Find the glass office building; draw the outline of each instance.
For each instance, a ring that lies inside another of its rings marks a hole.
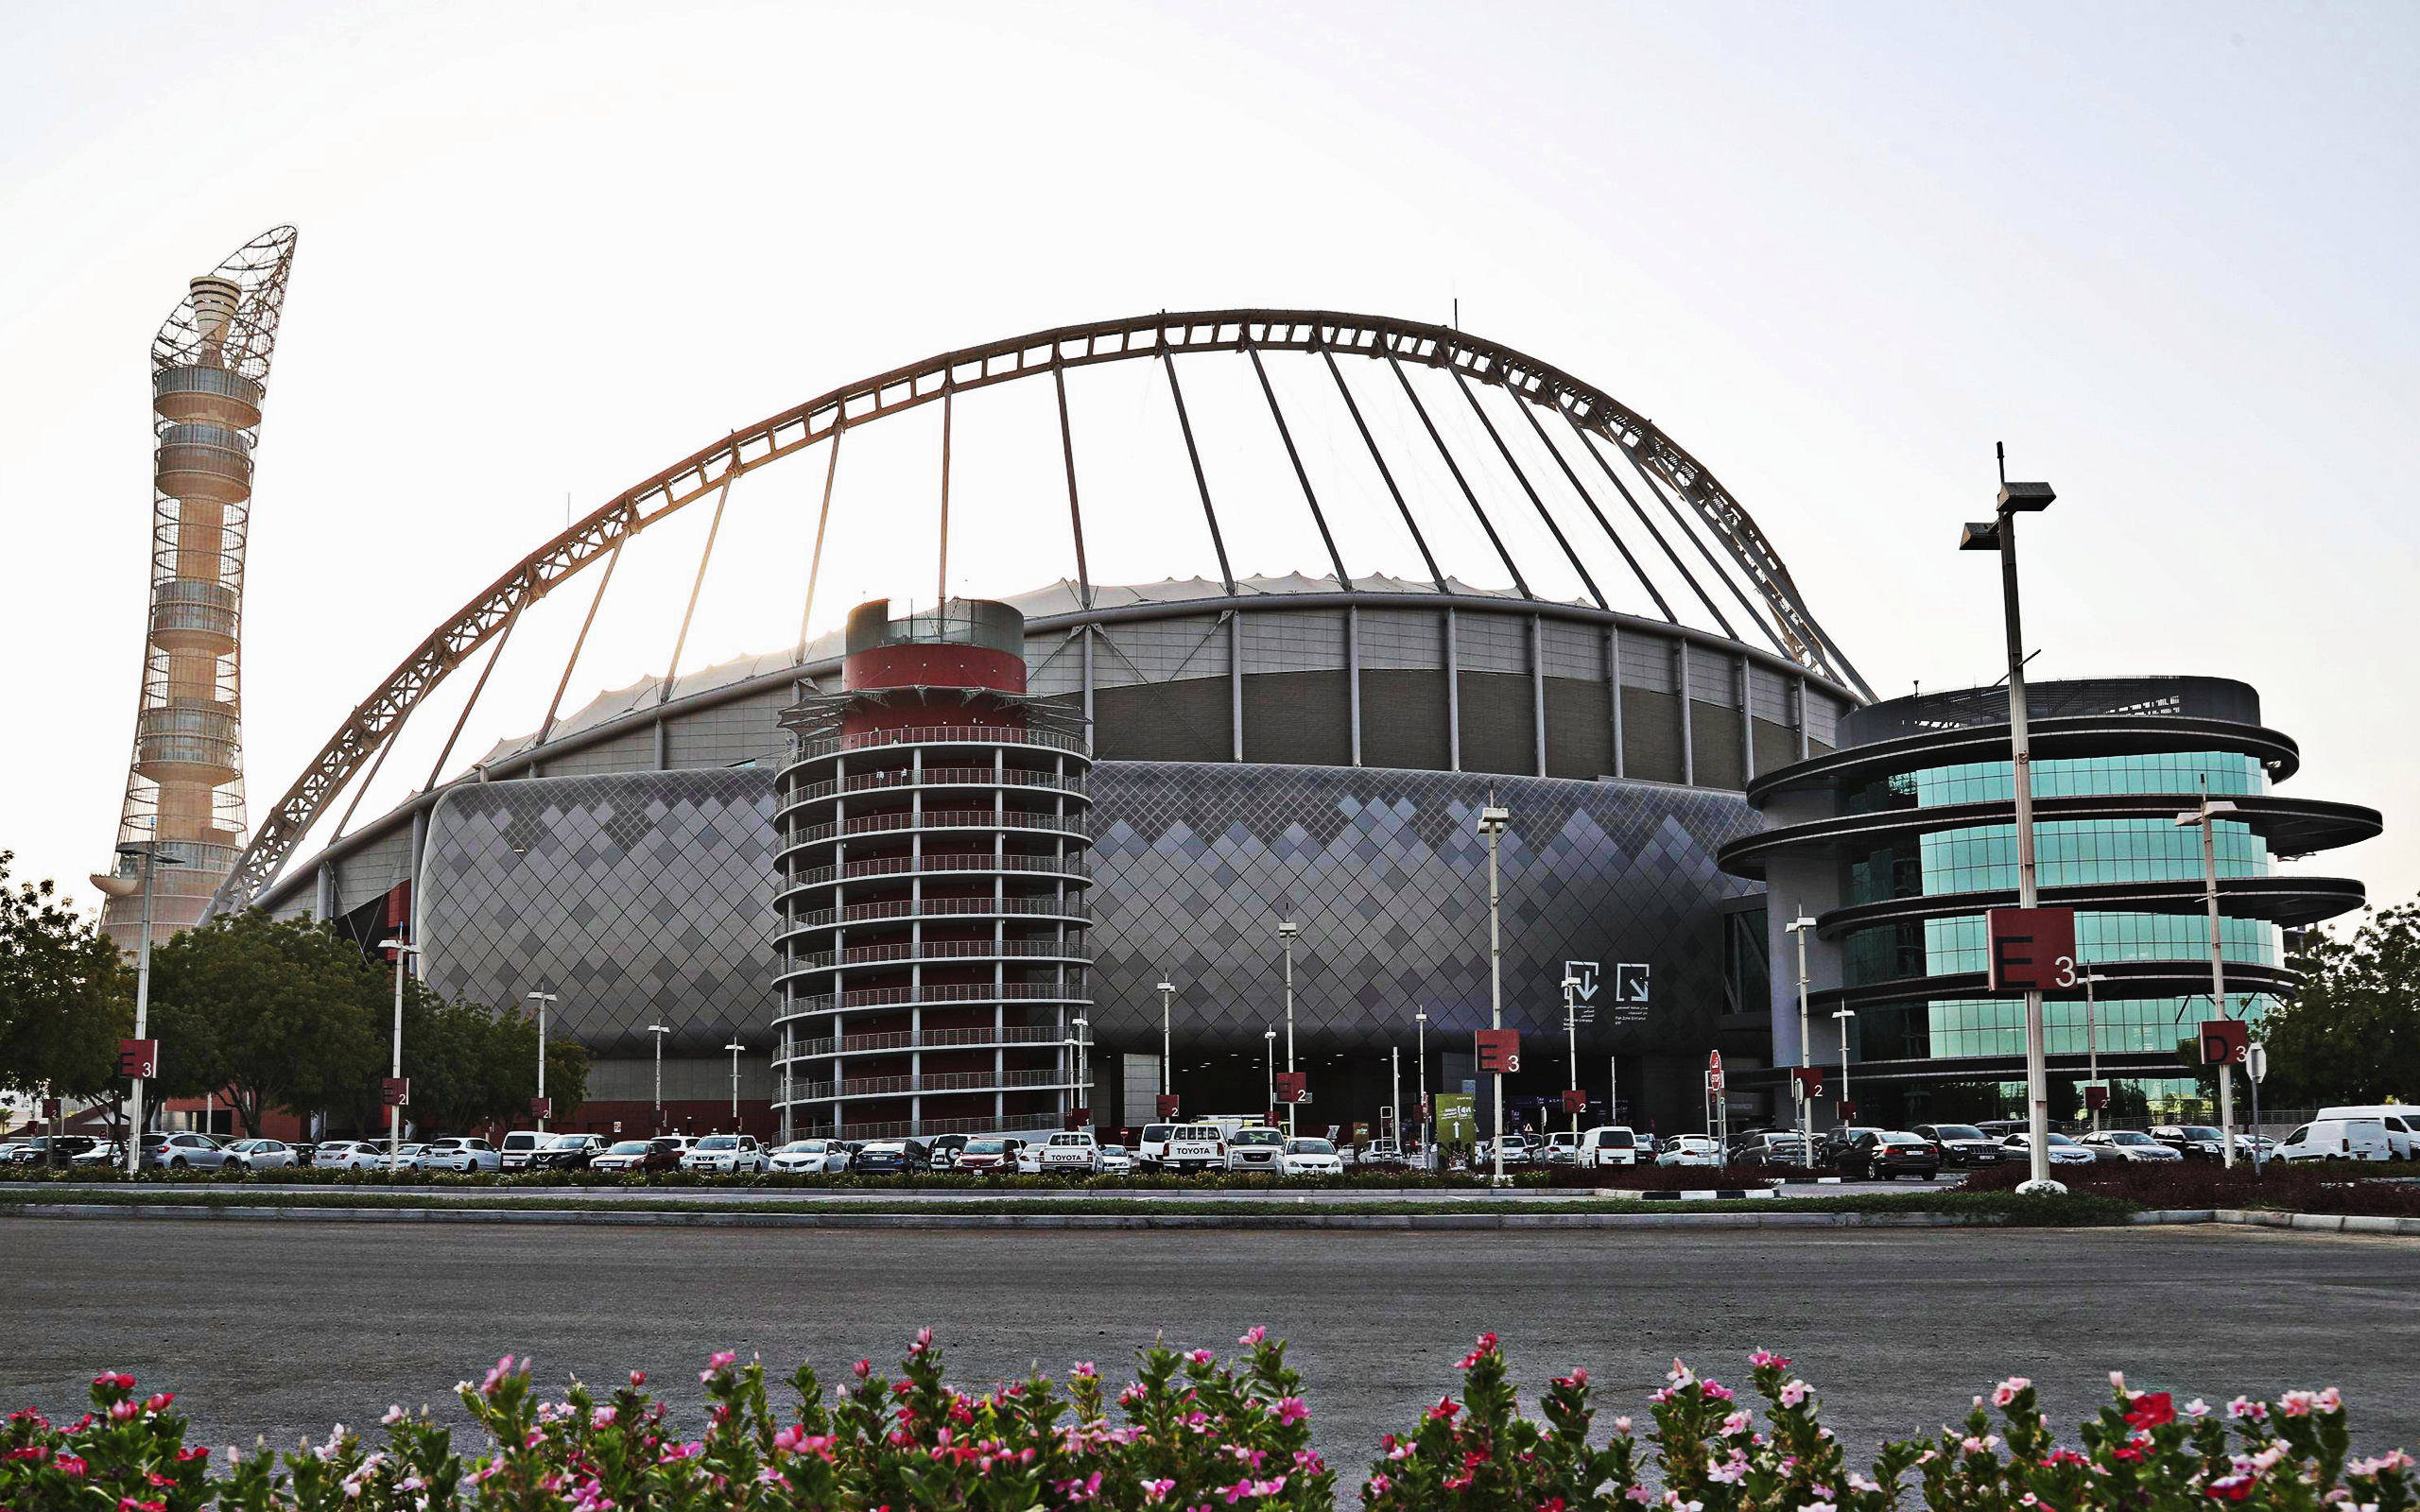
[[[2377,833],[2375,811],[2273,793],[2300,764],[2291,740],[2261,725],[2254,690],[2221,679],[2153,678],[2048,683],[2030,690],[2038,885],[2042,902],[2077,909],[2078,955],[2096,990],[2045,1002],[2056,1111],[2072,1111],[2073,1087],[2096,1057],[2121,1110],[2186,1112],[2199,1103],[2200,1080],[2176,1056],[2177,1041],[2211,1012],[2205,869],[2201,830],[2176,821],[2207,795],[2236,806],[2212,826],[2229,1015],[2260,1019],[2291,986],[2281,933],[2360,906],[2361,885],[2346,879],[2302,876],[2278,863]],[[1772,978],[1774,1064],[1799,1062],[1799,1012],[1791,919],[1808,917],[1808,1057],[1830,1067],[1845,1060],[1862,1121],[1990,1117],[2021,1103],[2025,1037],[2021,998],[1986,989],[1985,910],[2015,902],[2018,871],[2004,689],[1981,689],[1891,700],[1850,714],[1841,749],[1771,774],[1749,789],[1769,828],[1724,850],[1725,868],[1769,884],[1768,949],[1792,956]]]

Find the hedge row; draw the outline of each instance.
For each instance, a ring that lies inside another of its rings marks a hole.
[[[2188,1160],[2155,1163],[2111,1162],[2056,1168],[2052,1176],[2077,1193],[2116,1197],[2152,1209],[2235,1208],[2369,1216],[2420,1217],[2420,1181],[2382,1177],[2372,1173],[2409,1167],[2357,1166],[2332,1162],[2267,1163],[2256,1173],[2247,1161],[2230,1169],[2216,1161]],[[1970,1176],[1963,1191],[2011,1191],[2031,1174],[2025,1162],[2007,1162]]]
[[[216,1170],[145,1170],[138,1179],[145,1184],[217,1186],[303,1185],[374,1189],[436,1187],[585,1189],[591,1190],[720,1188],[827,1191],[966,1190],[1045,1190],[1048,1191],[1471,1190],[1489,1186],[1487,1175],[1372,1169],[1332,1177],[1284,1177],[1250,1173],[989,1176],[952,1172],[868,1175],[771,1173],[738,1175],[673,1171],[636,1173],[552,1170],[510,1173],[371,1172],[312,1167],[281,1168],[258,1173],[226,1166]],[[121,1168],[70,1167],[60,1171],[22,1166],[0,1168],[12,1180],[95,1183],[129,1180]],[[1542,1188],[1549,1184],[1548,1171],[1522,1171],[1510,1178],[1516,1187]]]
[[[698,1437],[675,1428],[638,1371],[601,1397],[580,1383],[547,1400],[510,1356],[458,1392],[487,1441],[468,1461],[427,1416],[389,1407],[375,1436],[336,1429],[324,1442],[280,1454],[190,1448],[171,1392],[141,1397],[133,1377],[107,1372],[93,1382],[90,1414],[64,1428],[22,1410],[0,1432],[0,1505],[26,1512],[854,1512],[870,1509],[1334,1509],[1338,1474],[1311,1446],[1308,1408],[1281,1345],[1252,1329],[1236,1362],[1158,1347],[1141,1351],[1135,1379],[1115,1396],[1094,1365],[1078,1363],[1063,1386],[1040,1375],[977,1396],[949,1387],[928,1329],[919,1335],[894,1382],[860,1359],[832,1393],[804,1366],[789,1377],[795,1405],[777,1419],[760,1365],[717,1352],[700,1374],[710,1411]],[[2066,1446],[2053,1441],[2029,1381],[2012,1376],[1935,1438],[1887,1443],[1861,1472],[1819,1421],[1817,1397],[1786,1360],[1759,1350],[1750,1361],[1755,1403],[1676,1362],[1642,1430],[1625,1416],[1599,1434],[1584,1369],[1553,1380],[1530,1418],[1521,1414],[1496,1339],[1483,1334],[1463,1361],[1461,1395],[1445,1394],[1406,1433],[1384,1436],[1359,1491],[1369,1512],[1891,1512],[1913,1500],[1937,1512],[2192,1512],[2231,1505],[2266,1512],[2411,1512],[2413,1460],[2400,1452],[2353,1458],[2344,1407],[2334,1388],[2212,1407],[2131,1388],[2113,1371],[2111,1402]]]

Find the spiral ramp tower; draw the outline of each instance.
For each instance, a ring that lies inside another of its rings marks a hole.
[[[294,228],[282,226],[257,237],[189,285],[189,294],[154,336],[151,357],[155,440],[151,578],[143,677],[118,843],[156,845],[175,865],[159,868],[153,885],[153,927],[163,933],[198,921],[244,845],[246,826],[241,758],[240,621],[253,464],[269,369],[296,239]],[[131,889],[108,901],[102,926],[119,944],[132,948],[141,928],[139,895]]]

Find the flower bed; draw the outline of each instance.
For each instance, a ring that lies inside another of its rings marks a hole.
[[[2371,1216],[2420,1217],[2420,1182],[2384,1178],[2382,1173],[2410,1167],[2316,1162],[2267,1163],[2256,1175],[2247,1161],[2229,1169],[2217,1161],[2188,1160],[2152,1164],[2109,1162],[2055,1168],[2053,1177],[2076,1192],[2118,1197],[2153,1210],[2236,1208]],[[1972,1174],[1962,1187],[1967,1191],[2010,1191],[2030,1177],[2028,1164],[2019,1160]]]
[[[389,1408],[375,1436],[336,1429],[323,1443],[279,1454],[190,1448],[171,1392],[143,1397],[132,1376],[105,1372],[91,1385],[92,1411],[69,1426],[20,1410],[0,1432],[0,1507],[21,1512],[856,1512],[860,1509],[1333,1509],[1337,1474],[1310,1446],[1309,1412],[1281,1344],[1252,1329],[1234,1362],[1157,1346],[1139,1352],[1136,1377],[1115,1396],[1090,1362],[1074,1366],[1063,1387],[1040,1375],[977,1396],[949,1387],[928,1329],[912,1345],[895,1382],[860,1360],[833,1392],[804,1366],[788,1377],[794,1405],[777,1420],[760,1364],[717,1352],[701,1372],[708,1419],[696,1438],[674,1426],[637,1371],[603,1397],[578,1383],[549,1400],[510,1355],[458,1393],[488,1442],[467,1461],[428,1417]],[[1864,1473],[1852,1469],[1789,1361],[1759,1351],[1750,1362],[1756,1406],[1676,1362],[1642,1435],[1625,1417],[1599,1435],[1584,1370],[1555,1379],[1531,1419],[1522,1415],[1494,1334],[1463,1359],[1461,1396],[1444,1395],[1409,1433],[1385,1436],[1360,1493],[1371,1512],[1888,1512],[1914,1501],[1939,1512],[2200,1512],[2231,1505],[2281,1512],[2411,1512],[2413,1460],[2401,1452],[2353,1459],[2344,1407],[2334,1389],[2209,1407],[2130,1389],[2113,1373],[2113,1400],[2067,1446],[2055,1444],[2027,1380],[2008,1379],[1934,1440],[1886,1443]]]

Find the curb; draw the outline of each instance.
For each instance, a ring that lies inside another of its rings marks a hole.
[[[600,1211],[468,1208],[368,1209],[181,1205],[44,1204],[17,1206],[6,1211],[31,1219],[109,1218],[294,1222],[337,1222],[823,1229],[1022,1229],[1072,1230],[1191,1229],[1434,1231],[1575,1229],[1953,1228],[1999,1226],[1998,1218],[1967,1218],[1946,1213],[1757,1212],[1351,1214],[1316,1212],[1297,1214],[1027,1214],[693,1211],[626,1210]]]

